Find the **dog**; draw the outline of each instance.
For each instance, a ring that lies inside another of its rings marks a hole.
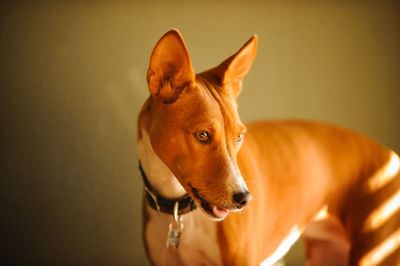
[[[143,234],[147,256],[153,265],[271,265],[277,262],[302,234],[306,247],[306,258],[308,265],[399,265],[400,259],[400,184],[399,158],[396,153],[364,135],[340,127],[317,122],[296,120],[244,123],[239,119],[237,98],[242,88],[242,80],[249,71],[256,54],[257,36],[250,38],[240,50],[217,66],[198,74],[194,73],[189,52],[178,30],[171,30],[160,39],[152,52],[147,77],[150,95],[144,104],[138,118],[138,153],[144,186],[143,215]]]

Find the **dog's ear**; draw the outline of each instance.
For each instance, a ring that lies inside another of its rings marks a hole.
[[[195,77],[194,70],[193,72],[190,56],[188,50],[179,31],[173,29],[166,33],[157,43],[151,55],[150,64],[147,75],[147,81],[151,95],[155,98],[160,97],[164,103],[171,103],[175,101],[184,87],[189,86],[194,83]]]
[[[239,51],[227,59],[215,68],[212,71],[217,75],[220,80],[221,86],[226,89],[231,91],[236,98],[241,91],[243,78],[249,71],[256,55],[257,47],[257,35],[254,35],[245,43]]]

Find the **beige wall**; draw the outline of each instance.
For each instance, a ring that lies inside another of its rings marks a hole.
[[[259,34],[259,51],[252,69],[244,83],[244,90],[240,97],[240,112],[243,120],[292,117],[327,121],[355,129],[375,138],[400,152],[400,75],[400,7],[397,3],[333,1],[247,1],[243,3],[214,1],[138,2],[55,1],[24,3],[15,0],[15,4],[0,4],[0,48],[1,76],[0,80],[1,156],[1,257],[14,256],[21,260],[35,260],[46,262],[130,264],[146,265],[141,239],[141,184],[138,176],[136,151],[136,117],[144,100],[148,95],[145,78],[150,53],[159,37],[172,27],[178,28],[184,36],[192,56],[194,68],[200,71],[215,65],[233,53],[254,33]]]

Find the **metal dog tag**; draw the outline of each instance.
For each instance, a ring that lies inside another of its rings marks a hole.
[[[179,215],[179,201],[176,201],[174,206],[174,210],[173,221],[169,224],[169,228],[167,240],[167,248],[173,247],[178,248],[179,246],[180,237],[183,227],[182,218],[183,217]]]
[[[169,228],[167,240],[167,246],[168,248],[173,247],[178,248],[182,229],[183,228],[183,224],[182,223],[170,223],[169,226]],[[175,226],[173,225],[175,224]]]

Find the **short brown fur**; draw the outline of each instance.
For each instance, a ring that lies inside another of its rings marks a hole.
[[[343,128],[322,123],[302,121],[273,121],[242,124],[237,112],[237,97],[242,87],[242,80],[249,70],[256,53],[257,36],[253,37],[235,54],[213,69],[194,75],[189,54],[179,32],[172,30],[162,37],[153,52],[147,79],[151,95],[140,113],[138,123],[138,139],[142,139],[141,130],[148,132],[155,152],[173,173],[192,198],[196,198],[192,191],[193,186],[211,203],[227,209],[234,209],[231,200],[232,196],[227,188],[232,176],[242,176],[253,196],[253,201],[242,212],[232,212],[222,222],[216,222],[219,248],[223,265],[257,265],[273,253],[295,224],[302,229],[313,222],[314,216],[325,205],[331,217],[342,224],[345,234],[344,238],[351,244],[348,264],[357,265],[365,254],[387,238],[400,224],[400,213],[395,213],[382,227],[367,234],[362,230],[365,219],[372,211],[400,188],[400,173],[376,193],[365,192],[365,183],[386,164],[393,153],[370,138]],[[193,138],[193,132],[208,129],[213,138],[211,144],[199,145]],[[382,263],[400,263],[399,255],[395,253],[388,256]],[[246,129],[246,138],[241,147],[235,137]],[[147,215],[143,221],[146,229]]]

